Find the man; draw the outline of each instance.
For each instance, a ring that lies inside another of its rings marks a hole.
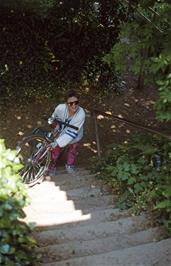
[[[67,161],[65,166],[68,173],[73,173],[74,171],[74,166],[79,145],[79,143],[83,136],[83,127],[85,120],[85,113],[82,107],[79,106],[79,98],[78,94],[74,91],[69,91],[67,95],[66,94],[65,102],[64,104],[60,104],[57,106],[52,114],[51,118],[52,120],[56,118],[60,119],[61,121],[69,123],[74,126],[78,128],[78,130],[73,129],[69,127],[62,126],[61,130],[59,135],[51,145],[52,149],[51,154],[51,162],[49,168],[49,175],[53,177],[56,173],[56,163],[61,152],[62,148],[68,145]]]

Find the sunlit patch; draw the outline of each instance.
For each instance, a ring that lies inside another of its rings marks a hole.
[[[91,213],[86,214],[80,209],[76,209],[75,205],[74,200],[69,200],[67,191],[61,190],[59,186],[57,186],[51,182],[43,182],[40,186],[36,186],[29,189],[28,193],[30,197],[31,201],[30,205],[24,208],[24,212],[26,213],[26,217],[23,220],[26,222],[32,223],[38,226],[55,226],[65,224],[80,222],[85,222],[93,218]],[[45,204],[39,205],[35,204],[37,201],[43,203],[45,200],[49,205]],[[40,214],[40,207],[43,215]],[[61,211],[63,212],[63,215],[60,215]],[[44,196],[42,200],[42,192]],[[55,200],[56,204],[53,204]]]
[[[122,114],[118,114],[119,119],[120,118],[123,118]]]
[[[91,90],[90,89],[89,87],[86,87],[85,90],[87,93]]]
[[[84,143],[83,146],[86,147],[88,147],[92,145],[89,143]]]
[[[35,214],[33,219],[33,214],[29,210],[25,210],[27,217],[23,220],[30,223],[34,223],[38,226],[55,226],[65,224],[80,222],[83,222],[91,219],[91,214],[81,214],[81,211],[75,209],[73,213],[69,215],[68,214],[64,215],[59,215],[57,216],[56,214],[47,216],[46,219],[41,219],[43,218]]]
[[[104,112],[107,114],[112,115],[112,112],[108,111]]]
[[[42,122],[41,121],[37,121],[37,125],[42,125]]]
[[[95,81],[99,81],[100,75],[96,75]]]
[[[95,145],[96,145],[96,141],[91,142]]]
[[[25,146],[28,147],[29,147],[29,143],[25,143]]]
[[[124,103],[125,106],[130,107],[130,104],[126,103]]]
[[[23,136],[24,134],[24,132],[20,131],[16,134],[19,136]]]
[[[104,119],[104,116],[103,115],[99,115],[98,114],[97,119],[102,120],[100,119]]]
[[[16,116],[17,120],[21,120],[21,116]]]
[[[27,128],[32,128],[32,125],[28,124],[30,125],[27,125]]]
[[[125,140],[124,143],[125,144],[127,144],[129,142]]]
[[[94,153],[97,153],[97,150],[91,147],[91,143],[84,143],[83,146],[86,147]]]
[[[8,71],[9,69],[7,64],[3,65],[5,66],[5,71]]]
[[[112,132],[115,133],[117,132],[116,127],[116,125],[111,125]]]
[[[149,100],[145,102],[145,106],[148,107],[150,107],[150,105],[154,105],[156,103],[152,100]]]

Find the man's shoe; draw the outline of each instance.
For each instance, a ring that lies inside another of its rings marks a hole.
[[[73,165],[67,165],[66,163],[65,167],[68,174],[72,174],[76,171],[75,170]]]

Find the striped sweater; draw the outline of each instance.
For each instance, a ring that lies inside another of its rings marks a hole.
[[[55,109],[51,117],[53,118],[57,118],[64,122],[67,122],[74,126],[78,127],[78,130],[73,129],[68,127],[63,127],[58,137],[55,141],[56,144],[60,147],[65,147],[66,145],[75,143],[81,140],[83,136],[83,125],[85,121],[85,112],[83,108],[79,106],[75,114],[71,117],[69,117],[68,108],[66,104],[59,104]]]

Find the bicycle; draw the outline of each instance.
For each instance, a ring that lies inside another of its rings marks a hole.
[[[51,127],[51,130],[46,130],[42,128],[35,128],[30,136],[24,137],[18,144],[16,148],[17,150],[17,156],[23,166],[20,170],[19,174],[23,180],[21,181],[29,186],[33,186],[37,184],[37,183],[41,183],[43,179],[43,175],[47,172],[51,159],[51,147],[50,145],[58,135],[64,127],[69,127],[73,129],[78,130],[78,128],[72,125],[67,122],[64,122],[56,118],[52,120],[48,118],[48,123]]]

